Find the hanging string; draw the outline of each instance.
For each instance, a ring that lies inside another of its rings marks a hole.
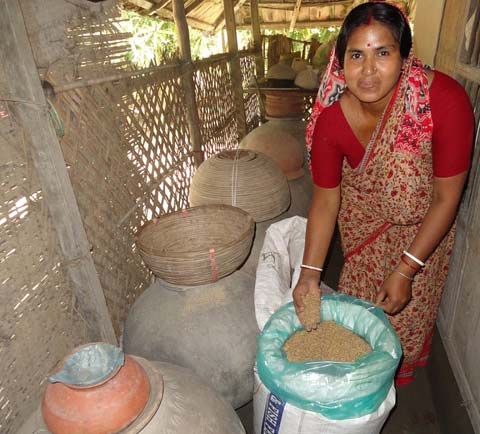
[[[232,173],[231,190],[232,206],[236,206],[237,185],[238,177],[238,161],[240,153],[240,149],[238,146],[235,153],[234,161],[233,162]]]

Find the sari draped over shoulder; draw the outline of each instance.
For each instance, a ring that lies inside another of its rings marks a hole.
[[[342,169],[341,202],[338,220],[345,262],[340,278],[338,290],[375,303],[376,295],[383,282],[398,265],[403,251],[407,249],[416,235],[431,202],[433,189],[432,140],[433,125],[429,102],[428,80],[423,64],[411,54],[405,61],[399,82],[366,148],[363,159],[356,168],[351,168],[345,158]],[[449,232],[427,261],[423,271],[417,274],[412,284],[412,299],[400,313],[388,318],[401,340],[404,356],[396,378],[397,384],[406,383],[412,379],[415,366],[426,364],[442,290],[447,276],[448,264],[454,240],[454,226]],[[329,65],[323,78],[307,129],[307,147],[311,148],[313,131],[317,118],[324,109],[339,99],[345,88],[345,79],[333,51]]]

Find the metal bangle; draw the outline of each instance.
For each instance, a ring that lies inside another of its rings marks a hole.
[[[301,263],[300,268],[313,270],[315,271],[322,272],[323,270],[323,268],[313,266],[302,264]]]
[[[399,274],[405,278],[411,281],[415,280],[414,279],[413,277],[410,277],[402,272],[398,270],[395,270],[393,271]]]
[[[419,259],[407,251],[405,249],[403,252],[404,256],[405,255],[422,267],[426,266],[424,265],[426,264]]]

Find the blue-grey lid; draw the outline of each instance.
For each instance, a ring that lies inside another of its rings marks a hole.
[[[52,383],[59,382],[76,387],[90,387],[102,383],[119,370],[124,363],[125,357],[124,353],[119,347],[103,342],[98,342],[80,346],[73,351],[70,355],[65,358],[62,369],[49,377],[48,380]]]

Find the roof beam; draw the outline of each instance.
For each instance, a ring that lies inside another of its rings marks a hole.
[[[292,16],[290,24],[289,31],[293,31],[295,27],[295,24],[297,20],[300,11],[301,3],[302,5],[302,0],[296,0],[296,2]]]
[[[225,26],[225,9],[220,17],[220,18],[214,25],[214,32],[216,32]],[[238,12],[238,11],[243,5],[246,1],[247,0],[236,0],[236,2],[234,8],[234,14]]]
[[[194,0],[189,6],[185,8],[185,11],[186,15],[187,15],[195,9],[201,4],[205,1],[203,0]]]
[[[144,10],[146,14],[151,15],[158,15],[160,18],[168,20],[173,21],[173,12],[165,8],[172,0],[164,0],[160,3],[153,3],[147,0],[129,0],[129,4],[130,3]],[[187,17],[187,21],[190,26],[198,29],[207,31],[213,33],[214,31],[214,25],[198,20],[193,18]],[[198,1],[195,0],[194,4]]]
[[[352,0],[343,0],[339,1],[326,3],[320,1],[304,3],[302,7],[320,7],[343,6],[349,6],[352,4]],[[294,9],[296,2],[292,1],[293,2],[287,2],[280,3],[272,2],[259,2],[259,8],[264,8],[285,9]]]
[[[149,11],[148,14],[151,15],[155,14],[157,11],[162,9],[168,5],[171,1],[172,0],[162,0],[161,2],[157,3],[156,2],[153,6]]]
[[[133,5],[145,10],[146,11],[150,11],[154,5],[151,1],[145,0],[129,0],[129,3],[133,4]]]
[[[341,26],[344,20],[331,20],[327,21],[296,21],[296,28],[305,28],[320,27]],[[268,29],[289,29],[290,22],[284,21],[286,22],[271,23],[273,22],[262,22],[262,27]],[[249,20],[247,20],[242,24],[237,26],[237,29],[246,29],[250,28],[251,24]]]
[[[192,18],[187,17],[187,21],[190,26],[201,30],[205,30],[213,33],[214,29],[214,26],[208,23]],[[156,11],[156,13],[160,18],[168,20],[173,21],[173,15],[171,11],[167,9],[161,9]]]

